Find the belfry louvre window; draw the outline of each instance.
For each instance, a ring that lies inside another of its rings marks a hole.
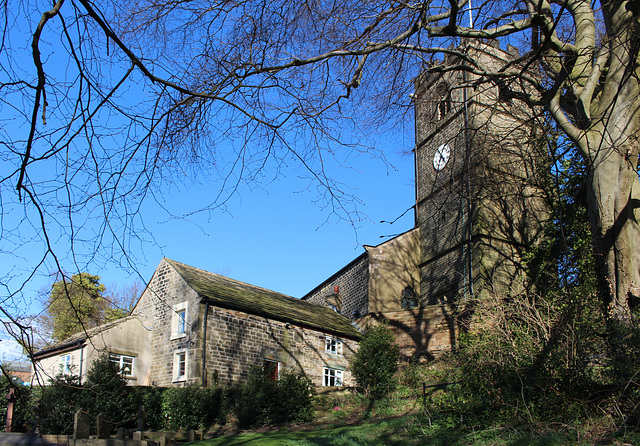
[[[448,114],[451,109],[451,103],[449,97],[447,96],[439,101],[437,105],[437,112],[436,116],[438,121],[442,120]]]

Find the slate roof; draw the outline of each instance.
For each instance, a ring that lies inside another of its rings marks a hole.
[[[165,258],[165,259],[200,297],[203,301],[207,300],[214,305],[225,308],[236,310],[263,317],[293,324],[352,339],[360,339],[361,334],[351,323],[350,319],[328,308],[297,299],[286,295],[238,281],[233,279],[196,268]]]

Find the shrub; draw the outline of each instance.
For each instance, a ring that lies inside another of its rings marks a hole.
[[[229,396],[225,399],[230,400],[231,395],[235,396],[235,403],[232,410],[236,415],[239,427],[245,427],[275,423],[281,423],[293,421],[309,421],[312,417],[313,388],[309,379],[303,376],[286,371],[280,372],[280,379],[276,381],[270,379],[269,375],[262,368],[254,367],[250,372],[246,383],[229,390]]]
[[[109,355],[105,353],[95,360],[88,371],[83,386],[84,390],[82,401],[82,406],[89,414],[93,425],[98,414],[106,413],[114,425],[118,427],[135,423],[137,408],[134,401],[130,396],[130,389],[127,385],[127,379],[121,376],[118,365],[109,359]]]
[[[19,379],[15,377],[9,377],[4,374],[0,376],[0,419],[6,420],[8,405],[8,399],[6,398],[11,388],[13,388],[15,397],[12,426],[13,432],[25,432],[33,427],[33,422],[31,410],[31,388],[27,386]]]
[[[129,416],[136,418],[123,426],[127,428],[134,428],[137,426],[137,413],[141,405],[145,405],[146,413],[145,429],[158,430],[164,428],[164,420],[162,411],[163,395],[167,388],[159,387],[137,386],[129,387],[129,397],[135,402],[131,405],[136,411]]]
[[[280,372],[280,378],[277,382],[277,399],[273,408],[273,422],[280,423],[294,421],[310,421],[313,417],[313,399],[314,389],[309,378],[301,375],[292,373],[287,371]]]
[[[39,418],[39,430],[46,433],[57,434],[71,434],[73,430],[73,418],[76,411],[81,408],[89,413],[93,431],[95,431],[95,421],[98,414],[103,412],[108,414],[115,427],[135,428],[137,424],[137,413],[140,406],[144,404],[147,409],[147,428],[157,429],[162,427],[162,388],[128,387],[127,382],[119,373],[117,365],[105,354],[93,362],[87,373],[86,381],[80,387],[78,376],[60,375],[53,379],[49,385],[34,390],[35,412]]]
[[[399,350],[394,343],[394,335],[385,324],[378,324],[368,328],[361,341],[359,349],[356,353],[351,368],[359,388],[365,395],[374,400],[381,398],[394,389],[396,385],[395,374],[398,368]]]
[[[204,429],[217,418],[220,412],[220,390],[215,388],[204,388],[191,386],[180,388],[169,388],[165,390],[162,396],[162,412],[164,419],[165,428],[169,430],[179,430]]]
[[[75,412],[81,407],[82,393],[82,389],[79,384],[79,380],[77,376],[65,375],[58,375],[52,380],[48,386],[41,388],[40,393],[40,397],[36,404],[36,412],[39,419],[38,426],[40,431],[51,434],[73,434],[73,422]]]

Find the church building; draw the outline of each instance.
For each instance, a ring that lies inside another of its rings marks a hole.
[[[405,359],[428,359],[455,348],[456,339],[472,309],[472,302],[490,293],[518,293],[522,288],[525,276],[522,264],[525,252],[539,241],[548,214],[538,174],[543,168],[537,111],[518,99],[525,86],[504,83],[499,77],[489,80],[478,77],[465,63],[451,55],[445,66],[458,65],[463,69],[452,71],[429,70],[416,79],[413,98],[416,118],[414,228],[377,246],[363,246],[365,252],[299,299],[257,287],[163,258],[131,315],[123,320],[88,331],[35,354],[35,374],[42,383],[58,372],[80,374],[81,380],[93,359],[106,349],[132,384],[166,386],[227,384],[244,380],[252,366],[264,367],[275,379],[283,368],[307,374],[317,386],[354,385],[349,367],[363,330],[370,323],[387,320]],[[511,46],[506,52],[494,42],[474,43],[458,47],[486,70],[496,72],[517,58],[517,52]]]
[[[505,85],[500,79],[485,79],[463,69],[454,71],[428,71],[415,80],[414,102],[416,122],[415,169],[415,228],[378,246],[366,246],[363,254],[302,298],[318,304],[331,300],[330,290],[340,288],[339,300],[344,314],[364,327],[370,320],[387,320],[405,357],[416,359],[433,357],[454,348],[458,333],[472,313],[472,301],[489,293],[516,293],[521,291],[525,277],[522,262],[525,252],[539,241],[545,223],[549,215],[540,177],[544,155],[539,133],[538,111],[518,99],[517,93],[527,87],[516,84]],[[517,58],[517,50],[510,46],[508,52],[500,49],[496,40],[483,43],[475,42],[457,48],[484,69],[498,73],[502,67]],[[444,65],[464,67],[466,63],[451,56]]]

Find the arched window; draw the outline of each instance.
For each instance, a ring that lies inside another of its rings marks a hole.
[[[409,309],[414,308],[418,306],[418,298],[417,294],[411,286],[407,286],[402,292],[402,298],[401,305],[402,309]]]
[[[433,98],[435,107],[434,112],[434,120],[439,121],[445,118],[452,108],[451,93],[449,86],[447,82],[442,82],[433,88]]]
[[[444,119],[445,116],[450,112],[451,108],[451,101],[449,95],[447,94],[444,98],[439,101],[437,105],[437,112],[436,116],[438,121]]]

